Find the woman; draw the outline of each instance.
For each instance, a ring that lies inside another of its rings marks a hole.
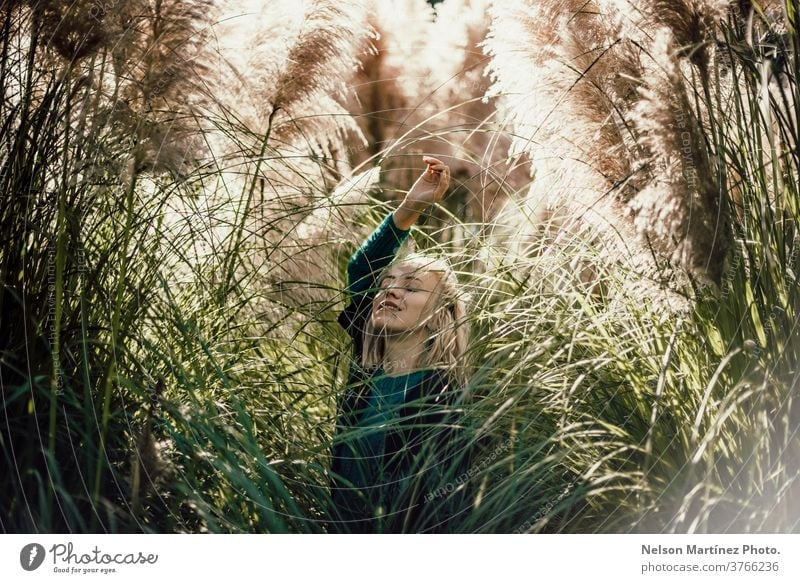
[[[348,291],[351,301],[337,319],[353,340],[353,357],[346,391],[339,403],[336,438],[332,450],[332,497],[336,507],[337,525],[344,532],[446,532],[449,518],[465,500],[461,474],[466,465],[465,449],[459,446],[458,406],[463,404],[467,372],[463,360],[468,339],[464,297],[459,292],[456,278],[446,261],[417,254],[393,262],[398,249],[422,213],[445,196],[449,183],[449,168],[437,158],[422,157],[428,166],[397,209],[388,215],[350,259],[348,266]]]

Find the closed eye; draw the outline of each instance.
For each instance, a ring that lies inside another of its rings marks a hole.
[[[420,291],[426,291],[424,288],[418,287],[423,281],[417,277],[404,277],[405,282],[402,288],[407,291],[417,292]],[[379,289],[384,290],[389,287],[400,287],[394,285],[393,282],[397,279],[393,276],[386,276],[379,282]]]

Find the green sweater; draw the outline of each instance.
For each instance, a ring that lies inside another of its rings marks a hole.
[[[358,427],[361,431],[349,443],[349,457],[343,459],[342,475],[359,488],[363,488],[370,492],[369,497],[375,506],[383,503],[382,487],[385,483],[385,469],[383,465],[383,457],[385,450],[385,436],[388,427],[395,424],[399,408],[403,405],[407,391],[422,380],[427,371],[418,371],[398,376],[387,376],[380,367],[371,381],[371,389],[367,407],[359,418]]]
[[[381,365],[370,380],[370,392],[367,405],[359,417],[353,438],[341,445],[338,473],[357,488],[363,490],[373,508],[383,504],[384,475],[383,459],[387,429],[394,424],[400,407],[404,404],[406,395],[411,388],[422,381],[429,370],[421,370],[398,376],[387,376]],[[348,281],[347,290],[352,300],[358,295],[368,295],[375,292],[377,273],[391,262],[401,244],[407,237],[410,231],[401,229],[396,226],[390,212],[352,256],[348,264]]]

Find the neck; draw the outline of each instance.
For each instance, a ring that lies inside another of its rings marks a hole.
[[[414,333],[395,335],[387,335],[385,338],[385,347],[383,361],[383,368],[386,373],[395,376],[408,373],[416,367],[424,351],[424,342],[427,336],[419,332]]]

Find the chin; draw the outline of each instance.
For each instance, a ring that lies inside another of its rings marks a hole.
[[[389,318],[380,317],[376,319],[373,319],[372,324],[377,331],[388,334],[398,334],[406,331],[407,327]]]

